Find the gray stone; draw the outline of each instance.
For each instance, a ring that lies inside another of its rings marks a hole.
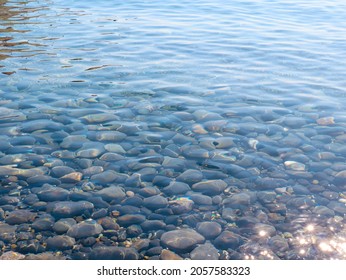
[[[94,209],[94,205],[92,203],[85,201],[79,201],[75,202],[71,201],[65,201],[63,202],[53,202],[52,205],[48,207],[50,210],[52,215],[56,218],[71,218],[75,216],[81,215],[85,213],[89,213]]]
[[[53,229],[56,233],[60,234],[63,234],[67,232],[70,228],[76,224],[76,221],[72,218],[65,218],[60,220],[54,223],[56,224],[53,225]]]
[[[10,212],[5,219],[6,223],[7,223],[10,225],[20,224],[27,223],[34,221],[34,220],[37,215],[37,214],[32,212],[28,210],[17,210]]]
[[[214,243],[215,247],[224,250],[232,249],[234,250],[238,248],[242,243],[243,242],[241,236],[237,234],[230,231],[224,231],[215,239]]]
[[[117,247],[111,246],[102,246],[94,248],[90,255],[90,259],[93,260],[137,260],[139,257],[137,252],[132,248]]]
[[[46,244],[47,242],[47,249],[52,250],[65,250],[72,249],[75,244],[75,239],[69,236],[55,236],[47,239]]]
[[[178,181],[180,181],[191,185],[199,182],[202,181],[203,177],[203,174],[199,170],[189,169],[179,175],[176,179]]]
[[[83,221],[77,224],[72,226],[67,232],[68,237],[69,236],[77,239],[84,238],[92,236],[98,236],[103,230],[102,226],[97,223],[93,220],[89,221],[88,219],[87,221]]]
[[[199,233],[203,235],[206,239],[213,239],[215,238],[221,233],[222,229],[221,225],[219,223],[211,221],[204,221],[206,222],[202,222],[198,223],[196,228]]]
[[[109,202],[113,201],[117,203],[118,203],[123,199],[127,196],[126,195],[124,191],[121,187],[114,186],[110,186],[112,187],[105,188],[101,190],[96,192],[96,195],[100,196],[104,201]]]
[[[203,181],[192,185],[192,190],[208,195],[217,195],[223,192],[225,189],[227,185],[227,183],[222,180],[209,180],[207,181]]]
[[[161,237],[161,242],[162,246],[167,247],[171,250],[175,251],[176,252],[189,252],[198,244],[202,244],[205,240],[205,238],[201,235],[192,229],[177,229],[179,230],[168,231],[170,232],[165,232]]]
[[[205,244],[199,245],[190,253],[190,258],[193,260],[218,260],[219,258],[218,250],[211,244],[209,243]]]
[[[143,201],[143,205],[149,209],[154,210],[167,207],[168,203],[168,200],[164,197],[159,195],[155,195],[144,199]]]

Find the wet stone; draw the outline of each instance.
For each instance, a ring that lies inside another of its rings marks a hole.
[[[334,184],[338,186],[345,187],[346,185],[346,170],[345,170],[338,172],[335,176],[334,180]]]
[[[103,230],[102,226],[97,223],[93,220],[86,220],[88,221],[83,221],[77,224],[72,226],[67,232],[68,237],[69,236],[77,239],[84,238],[92,236],[98,236]]]
[[[61,177],[60,180],[63,183],[76,183],[80,181],[81,181],[81,180],[83,176],[83,174],[79,172],[74,172],[67,174]]]
[[[112,187],[105,188],[101,190],[96,192],[95,194],[101,197],[104,201],[109,202],[115,201],[113,202],[118,203],[126,197],[126,195],[124,191],[121,187],[114,186],[110,186]]]
[[[70,167],[66,166],[56,166],[52,168],[50,174],[51,175],[56,178],[59,178],[70,173],[74,172],[74,169]]]
[[[60,219],[60,220],[54,223],[53,228],[54,231],[59,234],[63,234],[67,232],[70,228],[76,224],[76,221],[72,218],[63,218],[65,219]]]
[[[115,182],[119,177],[118,173],[114,172],[116,171],[109,170],[107,171],[91,176],[90,180],[96,184],[106,185]]]
[[[90,259],[93,260],[136,260],[139,258],[138,254],[133,248],[113,247],[99,246],[101,247],[94,248],[90,255]]]
[[[192,190],[208,195],[216,195],[222,193],[225,189],[227,185],[227,183],[222,180],[209,180],[207,181],[203,181],[192,185]]]
[[[206,239],[213,239],[215,238],[221,233],[222,229],[221,225],[220,224],[216,222],[211,222],[208,221],[204,222],[198,223],[196,228],[199,233],[203,235]]]
[[[22,132],[29,133],[40,130],[52,131],[63,130],[63,125],[59,123],[49,120],[41,119],[43,120],[35,120],[26,122],[21,125],[20,129]]]
[[[257,197],[260,202],[265,204],[268,203],[272,203],[276,198],[276,194],[275,192],[265,191],[260,191],[258,192],[257,193]]]
[[[75,239],[69,236],[55,236],[47,239],[46,244],[47,242],[47,249],[52,250],[67,250],[72,249],[75,244]]]
[[[36,194],[38,198],[42,201],[48,202],[57,201],[63,201],[67,199],[69,195],[69,191],[59,187],[54,187],[50,185],[46,184],[41,187],[41,188]]]
[[[16,205],[18,204],[20,200],[16,197],[10,196],[3,196],[1,197],[0,198],[0,206],[5,205]]]
[[[161,190],[166,194],[170,196],[175,195],[184,194],[189,191],[191,190],[188,184],[180,182],[173,181],[166,187]]]
[[[14,238],[16,230],[17,227],[15,226],[10,225],[2,222],[0,222],[0,240],[5,241],[11,241],[12,238]]]
[[[194,201],[195,204],[200,205],[212,205],[212,198],[210,196],[199,194],[191,194],[190,193],[189,198]]]
[[[234,194],[230,197],[223,200],[223,205],[234,207],[234,206],[243,205],[250,205],[253,199],[252,198],[250,194],[245,192],[240,192],[242,193],[238,193]]]
[[[171,210],[172,208],[173,214],[179,215],[181,214],[190,212],[193,208],[194,204],[193,200],[187,197],[183,197],[176,199],[169,202],[170,205],[169,206]]]
[[[263,237],[274,236],[276,234],[276,230],[274,226],[268,225],[269,224],[258,223],[257,225],[256,223],[253,229],[255,234],[260,235],[258,236]]]
[[[10,212],[5,219],[6,223],[7,223],[10,225],[20,224],[27,223],[34,221],[34,220],[37,215],[37,214],[32,212],[28,210],[17,210]]]
[[[33,222],[31,226],[36,232],[41,231],[48,231],[52,230],[55,220],[52,216],[48,214],[44,214],[44,216],[40,217]]]
[[[329,207],[323,206],[317,206],[313,209],[313,213],[319,216],[332,217],[336,216],[335,215],[335,212],[331,209],[327,208]]]
[[[344,215],[346,214],[346,207],[345,203],[343,203],[335,201],[332,201],[326,206],[330,209],[334,211],[339,214]]]
[[[75,202],[71,201],[63,201],[65,202],[61,202],[53,203],[51,206],[51,214],[56,218],[71,218],[75,216],[82,215],[86,213],[90,213],[94,208],[94,206],[92,203],[85,201],[79,201]]]
[[[154,210],[167,207],[168,203],[168,201],[165,197],[158,195],[153,195],[155,196],[148,197],[143,200],[143,205],[149,209]]]
[[[127,214],[122,216],[121,216],[117,218],[117,222],[120,226],[124,226],[125,227],[134,224],[139,224],[143,223],[146,219],[144,215],[138,214]]]
[[[216,248],[224,250],[231,249],[237,249],[243,242],[243,241],[240,235],[237,234],[226,230],[227,231],[223,231],[214,241],[214,244]]]
[[[161,252],[160,256],[160,260],[183,260],[183,258],[171,251],[166,249],[163,249]]]
[[[278,236],[271,237],[268,243],[272,251],[276,254],[280,256],[280,255],[284,255],[288,250],[289,249],[289,245],[287,241],[283,237],[276,235]]]
[[[4,253],[0,256],[0,260],[21,260],[25,258],[25,255],[15,252],[11,251],[9,251]]]
[[[131,238],[136,237],[143,233],[143,230],[141,226],[137,225],[132,225],[128,227],[127,227],[126,231],[126,235]]]
[[[165,232],[161,237],[161,242],[163,247],[167,247],[171,250],[175,251],[176,252],[188,252],[192,250],[197,244],[202,244],[205,240],[205,238],[201,235],[192,229],[177,229],[179,230],[168,231],[170,232]]]
[[[219,259],[219,255],[218,251],[212,244],[208,243],[206,244],[198,245],[190,254],[190,258],[193,260],[217,260]]]
[[[32,187],[39,187],[44,185],[45,184],[56,185],[60,185],[61,182],[58,179],[50,177],[51,176],[45,175],[36,175],[27,179],[27,181],[31,188]]]
[[[197,170],[189,169],[179,175],[176,179],[178,181],[180,181],[191,185],[199,182],[202,181],[203,177],[203,173]]]

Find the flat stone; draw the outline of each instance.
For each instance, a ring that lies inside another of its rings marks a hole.
[[[4,253],[0,256],[0,260],[21,260],[25,258],[25,255],[15,252],[11,251],[9,251]]]
[[[47,249],[52,250],[65,250],[72,249],[75,244],[75,239],[69,236],[55,236],[47,239],[46,244],[47,242]]]
[[[192,190],[208,195],[216,195],[222,193],[225,189],[227,187],[227,183],[222,180],[209,180],[207,181],[203,181],[192,185]]]
[[[73,218],[66,218],[62,219],[58,220],[60,221],[55,222],[54,226],[53,224],[53,229],[56,233],[60,234],[64,234],[65,233],[73,226],[77,223]]]
[[[170,232],[165,232],[161,237],[161,242],[162,246],[167,247],[171,250],[175,251],[176,252],[189,252],[198,244],[202,244],[205,240],[205,238],[194,230],[192,229],[177,229],[179,230],[168,231]]]
[[[139,257],[137,252],[132,248],[117,247],[111,246],[102,246],[94,248],[90,255],[90,259],[93,260],[138,260]]]
[[[170,196],[175,195],[184,194],[189,191],[191,190],[188,184],[181,182],[172,181],[167,187],[163,188],[162,192],[163,191],[166,194]]]
[[[20,224],[32,222],[35,218],[38,215],[28,210],[16,210],[11,212],[10,212],[6,218],[5,219],[6,223],[7,223],[10,225]]]
[[[149,209],[154,210],[167,207],[168,203],[168,200],[164,197],[159,195],[155,195],[144,199],[143,201],[143,205]]]
[[[91,221],[87,220],[88,221],[83,221],[73,226],[67,231],[67,235],[69,236],[77,239],[84,238],[92,236],[98,236],[103,230],[102,226],[92,220]]]
[[[160,256],[160,260],[183,260],[183,258],[171,251],[167,249],[163,249],[161,252]]]
[[[94,209],[94,205],[92,203],[85,201],[79,201],[75,202],[71,201],[65,201],[61,202],[57,202],[52,204],[51,210],[51,214],[56,218],[72,218],[72,217],[84,214],[86,212],[90,212]]]
[[[72,172],[70,173],[65,175],[60,178],[60,181],[63,183],[76,183],[81,181],[83,176],[84,175],[80,172]]]
[[[69,195],[69,191],[59,187],[56,187],[46,184],[41,187],[41,188],[36,194],[38,198],[42,201],[48,202],[57,201],[63,201],[67,199]]]
[[[218,251],[212,244],[208,243],[206,244],[198,245],[190,254],[190,258],[193,260],[217,260],[219,259],[219,255]]]
[[[96,192],[95,194],[101,197],[104,201],[109,202],[113,201],[117,203],[118,203],[126,197],[126,195],[123,189],[120,187],[114,186],[110,186],[112,187],[105,188],[101,190]]]
[[[146,219],[147,218],[143,215],[139,214],[128,214],[121,216],[117,218],[117,222],[120,226],[124,226],[125,227],[134,224],[138,224],[143,223]]]
[[[203,178],[203,174],[199,170],[189,169],[179,175],[176,179],[178,181],[180,181],[186,183],[190,185],[200,182]]]
[[[241,236],[228,230],[224,231],[214,240],[214,244],[216,248],[224,250],[232,249],[234,250],[238,248],[242,243],[242,239]]]
[[[213,239],[215,238],[221,233],[222,229],[221,225],[219,223],[211,221],[204,221],[206,222],[202,222],[198,223],[196,228],[199,233],[203,235],[206,239]]]

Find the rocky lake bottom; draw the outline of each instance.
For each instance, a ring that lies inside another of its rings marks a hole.
[[[188,68],[174,72],[175,66],[160,55],[175,53],[177,61],[183,60],[187,45],[166,49],[149,45],[149,63],[132,48],[139,42],[153,42],[150,31],[166,25],[160,21],[172,13],[172,6],[157,8],[160,13],[156,21],[133,26],[143,16],[133,0],[119,8],[117,38],[120,50],[104,49],[114,39],[107,23],[102,19],[90,24],[101,34],[102,44],[95,46],[96,53],[84,64],[86,38],[74,35],[83,25],[72,25],[61,45],[54,50],[59,62],[50,57],[52,49],[41,52],[42,45],[17,41],[31,36],[42,43],[44,39],[33,36],[44,29],[36,26],[37,14],[50,20],[41,24],[47,29],[51,25],[64,29],[70,19],[78,15],[85,21],[99,17],[109,4],[104,3],[93,12],[92,3],[68,11],[57,4],[61,22],[55,19],[56,12],[52,7],[41,10],[30,0],[24,14],[34,13],[31,19],[18,12],[18,3],[12,1],[2,6],[10,10],[0,20],[9,39],[0,41],[0,196],[0,259],[46,259],[85,260],[89,259],[174,260],[284,259],[288,260],[311,259],[346,259],[346,125],[344,85],[341,78],[334,89],[331,78],[326,74],[324,88],[309,76],[307,69],[322,57],[311,50],[311,56],[296,54],[291,60],[304,68],[301,77],[254,70],[247,60],[242,61],[248,70],[230,70],[226,66],[241,53],[255,59],[264,46],[260,44],[254,49],[239,49],[233,46],[232,60],[219,60],[220,65],[213,65],[220,57],[211,51],[216,48],[214,40],[206,41],[205,50],[191,54],[188,65],[203,61],[207,67]],[[210,32],[200,18],[206,7],[212,16],[219,17],[219,7],[201,5],[192,21],[200,22],[202,34]],[[121,71],[108,65],[108,57],[119,53],[123,48],[129,51],[118,59],[124,64]],[[166,30],[158,42],[181,41],[180,36],[189,36],[190,28],[180,27],[188,33],[175,37]],[[222,14],[219,25],[224,28],[237,19],[228,20],[228,14]],[[155,65],[161,59],[164,66],[156,72],[142,72]],[[323,37],[306,43],[305,49],[314,49]],[[341,72],[337,66],[326,69],[338,78]],[[244,7],[238,1],[225,9],[230,13],[234,4],[241,12]],[[264,74],[274,76],[275,80],[256,80]],[[336,62],[331,53],[323,63]],[[225,40],[219,50],[226,51],[229,44]],[[266,56],[254,64],[265,66]],[[281,51],[280,39],[272,54]],[[29,26],[32,31],[18,32],[24,26]],[[247,45],[248,41],[241,37],[237,43]],[[177,5],[187,14],[192,13],[188,8]],[[221,32],[216,39],[229,38]],[[141,7],[147,13],[153,6]],[[291,80],[297,80],[297,87],[291,86]],[[258,18],[248,20],[256,26]],[[262,44],[270,39],[255,39]],[[138,18],[126,16],[138,12]],[[185,21],[172,15],[173,21]],[[234,27],[238,35],[245,31]],[[61,35],[57,30],[49,38]],[[16,45],[5,43],[17,39]],[[61,48],[65,44],[72,54]],[[9,56],[9,49],[18,54]],[[140,37],[143,28],[148,33]],[[269,66],[278,64],[274,59]]]

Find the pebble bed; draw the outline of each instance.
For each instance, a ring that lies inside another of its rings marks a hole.
[[[76,7],[77,11],[62,9],[50,16],[49,8],[29,10],[37,4],[29,1],[29,8],[21,18],[16,9],[9,7],[6,16],[0,16],[0,23],[8,25],[11,18],[23,21],[36,32],[51,30],[48,24],[64,29],[74,17],[103,32],[100,41],[105,42],[98,54],[85,61],[79,57],[89,55],[91,46],[85,46],[87,38],[75,36],[72,23],[62,44],[71,39],[69,50],[78,53],[66,60],[64,48],[43,50],[43,45],[18,41],[13,45],[0,41],[0,247],[0,259],[127,260],[161,260],[300,259],[346,259],[346,136],[345,95],[339,85],[327,101],[316,93],[308,77],[303,88],[275,91],[275,85],[265,83],[254,90],[241,76],[258,77],[252,65],[245,65],[249,72],[226,72],[207,58],[213,50],[228,47],[216,45],[213,37],[202,46],[210,49],[191,52],[214,71],[200,69],[201,77],[182,73],[172,76],[175,65],[166,62],[159,79],[155,76],[147,82],[142,68],[120,70],[109,67],[103,54],[115,54],[106,43],[120,41],[118,49],[130,47],[122,63],[128,58],[128,69],[138,64],[145,68],[148,62],[140,60],[142,53],[131,60],[131,55],[137,53],[131,38],[137,38],[144,28],[150,42],[170,42],[174,36],[167,31],[160,40],[152,41],[150,30],[161,21],[145,22],[141,25],[126,14],[126,3],[118,9],[125,12],[112,21],[90,16],[91,7]],[[54,58],[39,61],[40,56],[48,55],[57,52],[60,70],[44,66]],[[16,38],[36,33],[12,31],[11,27],[2,31]],[[177,61],[184,61],[185,44],[176,45]],[[44,20],[44,30],[29,22],[39,20],[40,16],[30,18],[30,13],[38,13]],[[24,71],[22,65],[26,48],[34,54]],[[116,39],[110,35],[107,24],[120,24]],[[239,54],[258,57],[250,48],[246,51],[239,47]],[[222,78],[234,76],[233,86],[224,85]],[[214,76],[221,76],[207,81],[214,85],[206,87],[205,75]],[[280,81],[292,78],[295,82],[300,77],[278,76]],[[103,3],[94,13],[107,11]],[[160,54],[171,51],[161,44]],[[192,82],[184,84],[182,78],[191,77]],[[150,60],[149,69],[161,57]],[[220,11],[206,5],[217,16]],[[41,43],[47,43],[43,39],[30,35]],[[180,82],[167,84],[165,78]],[[3,50],[14,50],[13,58],[8,53]],[[219,61],[228,67],[232,61]],[[169,6],[165,12],[170,14],[174,10]],[[292,56],[300,63],[301,56]],[[140,28],[132,30],[127,24]],[[197,16],[194,22],[203,22]],[[59,40],[50,40],[58,46]]]

